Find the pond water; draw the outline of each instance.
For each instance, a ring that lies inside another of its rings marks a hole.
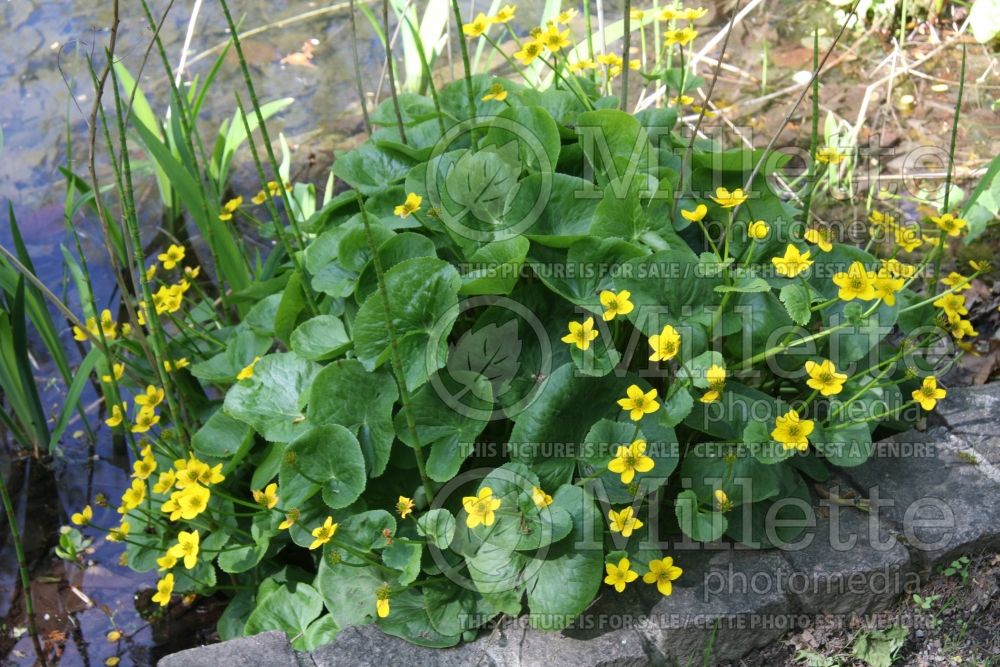
[[[33,570],[41,630],[66,664],[101,664],[110,656],[120,656],[122,664],[150,665],[163,654],[198,642],[211,632],[218,609],[213,603],[172,607],[168,620],[153,627],[138,614],[137,603],[156,580],[155,573],[140,575],[119,564],[120,548],[97,536],[83,570],[66,565],[52,555],[60,526],[68,523],[68,516],[101,492],[115,501],[128,479],[130,460],[104,429],[91,441],[76,422],[49,463],[42,464],[3,445],[3,471],[10,481]],[[71,155],[73,171],[86,174],[86,122],[93,100],[87,64],[92,56],[99,70],[112,18],[108,0],[7,0],[0,4],[0,124],[4,141],[0,156],[0,202],[11,201],[41,278],[59,294],[65,284],[60,245],[67,242],[64,215],[65,180],[59,170]],[[323,186],[334,147],[349,145],[362,128],[356,98],[347,6],[314,2],[276,3],[248,0],[232,3],[242,30],[255,32],[243,42],[261,101],[293,96],[296,102],[268,124],[274,138],[282,131],[292,145],[294,178]],[[762,43],[770,43],[767,93],[789,84],[796,71],[809,67],[808,24],[819,16],[808,4],[784,1],[769,4],[739,27],[730,47],[736,69],[724,71],[719,88],[722,98],[761,94]],[[219,4],[176,0],[160,32],[173,66],[177,66],[194,5],[201,6],[188,53],[189,74],[206,73],[228,34]],[[8,539],[0,536],[0,618],[8,618],[0,648],[11,664],[34,664],[34,656],[17,600],[16,563]],[[864,68],[882,57],[868,46],[868,55],[847,62],[829,83],[828,105],[852,121],[868,75]],[[203,134],[209,142],[220,121],[233,115],[235,90],[246,99],[236,60],[226,58],[204,112]],[[79,217],[73,219],[94,276],[98,307],[113,306],[116,300],[95,220]],[[133,74],[142,66],[151,32],[136,3],[129,2],[122,18],[118,55]],[[359,16],[360,52],[366,90],[376,90],[382,71],[382,48],[367,20]],[[169,89],[154,51],[140,82],[161,113]],[[784,115],[789,95],[772,105],[756,106],[742,122],[760,131],[774,126]],[[932,136],[949,117],[948,95],[933,101],[927,113],[907,126]],[[37,376],[46,387],[46,408],[57,409],[63,390],[61,383],[46,383],[56,373],[39,353]],[[146,225],[151,234],[159,221],[153,180],[139,176],[143,198],[151,206]],[[83,397],[92,424],[100,424],[97,396],[90,388]],[[800,114],[793,119],[788,140],[800,140],[809,127]],[[113,508],[95,508],[95,523],[110,525],[117,517]],[[538,17],[541,2],[519,3],[519,17]],[[236,190],[255,189],[246,171],[236,177]],[[0,243],[9,246],[10,232],[6,221],[0,225]],[[104,635],[117,627],[126,639],[109,643]],[[160,17],[169,3],[153,0],[152,13]],[[721,27],[724,14],[716,14],[706,35]],[[945,67],[946,81],[956,76],[953,56]],[[79,353],[68,330],[63,332],[66,348]],[[107,182],[107,165],[99,159],[97,168]],[[969,143],[960,140],[960,155],[969,153]],[[74,142],[66,147],[67,127]]]

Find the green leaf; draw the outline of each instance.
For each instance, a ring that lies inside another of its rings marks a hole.
[[[274,334],[278,339],[287,344],[290,336],[296,325],[299,321],[300,315],[306,312],[306,299],[303,290],[301,273],[297,271],[292,273],[279,302],[274,321]]]
[[[402,181],[410,167],[409,163],[396,155],[377,147],[369,141],[346,153],[337,153],[333,168],[334,175],[364,194],[369,196],[379,193],[393,184]]]
[[[436,631],[430,621],[424,596],[410,588],[392,596],[390,616],[377,620],[378,626],[387,634],[402,638],[411,643],[434,648],[443,648],[456,645],[460,640],[462,634],[450,635],[442,635]],[[356,605],[356,601],[349,602]]]
[[[405,541],[397,539],[382,551],[382,557],[385,565],[399,572],[399,584],[407,585],[413,582],[420,572],[422,545],[416,542]]]
[[[247,620],[245,632],[248,636],[271,630],[280,630],[285,632],[296,648],[303,649],[301,638],[311,622],[319,616],[323,608],[323,601],[319,593],[313,587],[303,583],[297,583],[291,586],[281,585],[257,601],[256,607]]]
[[[412,232],[403,232],[389,238],[378,246],[378,255],[383,267],[392,267],[406,260],[421,257],[436,257],[436,249],[433,241],[426,236]],[[369,261],[361,272],[355,294],[358,303],[362,303],[371,293],[376,291],[378,286],[374,263]]]
[[[571,481],[576,465],[576,448],[583,441],[592,423],[603,416],[616,417],[622,413],[616,401],[624,396],[630,380],[611,375],[601,378],[580,377],[573,364],[565,364],[550,374],[536,399],[522,412],[514,418],[515,425],[509,439],[512,459],[526,463],[539,477],[544,488],[556,488]],[[560,443],[559,452],[551,450],[552,443]]]
[[[779,296],[780,300],[785,307],[787,313],[791,320],[800,326],[806,326],[809,322],[811,318],[811,312],[810,308],[812,299],[809,291],[805,286],[800,283],[792,283],[782,287]]]
[[[197,454],[210,458],[223,459],[233,456],[240,448],[250,434],[251,429],[247,424],[228,415],[223,410],[217,410],[192,437],[191,445]]]
[[[629,185],[631,181],[648,170],[650,147],[647,132],[638,119],[630,114],[612,109],[601,109],[583,113],[578,116],[576,130],[587,159],[595,171],[604,175],[608,181]]]
[[[658,413],[660,422],[663,426],[671,428],[681,423],[692,411],[694,404],[691,394],[687,388],[681,388],[674,391],[673,395],[669,399],[665,401],[662,408]]]
[[[321,595],[327,609],[340,627],[363,625],[371,622],[376,616],[376,591],[385,584],[383,570],[368,565],[354,566],[344,562],[331,563],[325,549],[324,556],[320,562],[315,581],[315,585]],[[398,606],[395,611],[400,612]]]
[[[476,438],[486,426],[492,414],[492,387],[487,379],[472,371],[438,375],[428,384],[422,387],[410,398],[409,413],[415,423],[416,441],[409,427],[405,408],[395,416],[395,429],[399,439],[411,447],[419,445],[429,450],[425,472],[435,481],[446,482],[456,475],[465,459],[470,455]]]
[[[302,637],[293,643],[293,647],[301,651],[311,651],[321,646],[328,644],[334,640],[339,633],[340,629],[332,615],[326,614],[313,621],[306,629]]]
[[[502,295],[509,294],[515,286],[531,243],[524,237],[518,236],[513,238],[489,243],[479,248],[468,260],[469,270],[462,275],[461,295]]]
[[[428,617],[435,630],[444,635],[458,635],[467,630],[471,630],[485,623],[495,613],[491,606],[474,590],[445,582],[427,586],[423,588]]]
[[[416,522],[419,534],[426,537],[430,543],[442,550],[447,548],[451,543],[455,533],[456,524],[455,519],[448,510],[440,508],[430,510],[419,517]]]
[[[717,540],[722,536],[728,526],[728,522],[725,516],[720,513],[704,510],[699,507],[699,499],[693,490],[685,490],[678,494],[676,500],[675,511],[681,530],[689,537],[697,541],[710,542]]]
[[[714,288],[716,292],[721,293],[733,292],[740,293],[754,293],[769,292],[771,288],[770,284],[764,279],[760,277],[745,276],[738,279],[735,285],[718,285]]]
[[[398,397],[398,390],[391,376],[384,370],[369,373],[355,358],[335,361],[316,374],[312,387],[309,408],[309,421],[315,424],[339,424],[349,429],[357,438],[361,446],[369,476],[374,478],[382,474],[388,462],[395,433],[392,422],[393,407]]]
[[[204,361],[193,364],[190,368],[192,374],[197,378],[210,382],[231,382],[242,369],[252,362],[255,357],[263,355],[272,345],[273,341],[270,335],[264,335],[251,331],[240,331],[227,340],[224,351]]]
[[[896,625],[884,630],[865,630],[858,634],[852,645],[852,652],[854,656],[872,667],[891,667],[895,660],[896,655],[906,642],[909,635],[909,629],[903,626]]]
[[[235,548],[228,548],[220,552],[218,558],[219,566],[225,573],[236,574],[248,571],[257,566],[267,553],[271,539],[265,538],[257,542]]]
[[[534,106],[507,107],[494,118],[485,137],[481,140],[480,147],[494,146],[503,147],[512,141],[516,141],[518,163],[540,173],[553,173],[557,164],[561,146],[559,130],[554,120],[544,109]]]
[[[516,194],[521,167],[517,156],[518,148],[516,143],[494,150],[467,151],[455,162],[445,179],[445,186],[449,195],[463,210],[457,214],[461,217],[468,213],[481,222],[496,226],[504,219],[508,209],[509,196]]]
[[[858,466],[867,461],[871,454],[873,446],[870,429],[866,423],[855,423],[842,422],[822,427],[817,425],[810,437],[810,442],[833,464],[844,467]]]
[[[557,172],[553,174],[532,174],[523,179],[517,192],[513,198],[503,227],[508,236],[516,231],[522,231],[532,242],[555,248],[564,248],[587,236],[599,198],[599,193],[595,193],[596,198],[579,196],[582,191],[594,191],[592,185],[582,179]]]
[[[256,364],[253,377],[233,385],[227,393],[224,404],[224,411],[232,417],[248,424],[267,440],[273,442],[288,442],[309,429],[304,412],[310,386],[319,366],[292,353],[276,353],[264,357]]]
[[[279,472],[279,485],[282,491],[282,500],[288,507],[297,507],[321,489],[324,502],[333,509],[347,507],[359,497],[366,485],[365,466],[364,458],[357,440],[349,430],[337,424],[328,424],[314,427],[293,441],[286,449]]]
[[[318,361],[338,356],[351,347],[352,343],[346,332],[343,324],[338,317],[331,315],[319,315],[300,324],[292,333],[290,339],[291,349],[302,358],[314,361]]]
[[[457,314],[457,294],[462,282],[456,270],[444,260],[424,257],[404,261],[385,273],[385,288],[389,294],[388,303],[407,387],[411,392],[424,383],[430,374],[445,364],[448,336]],[[381,288],[365,301],[355,318],[353,332],[356,354],[367,369],[372,370],[389,357],[390,339],[387,326],[383,293]]]
[[[556,490],[551,507],[559,507],[572,518],[572,529],[568,537],[552,545],[537,568],[534,580],[527,590],[532,627],[548,630],[558,630],[567,626],[591,604],[601,585],[604,563],[602,543],[604,523],[591,497],[579,486],[565,485]]]

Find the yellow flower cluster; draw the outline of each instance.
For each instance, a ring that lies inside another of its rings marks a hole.
[[[209,487],[225,480],[221,472],[222,464],[211,466],[192,455],[187,459],[178,459],[174,461],[174,468],[161,474],[153,491],[162,494],[170,493],[169,499],[162,504],[162,511],[169,514],[171,522],[180,519],[190,521],[205,511],[211,496]]]
[[[73,326],[74,340],[82,342],[86,341],[92,338],[100,338],[102,334],[106,340],[114,340],[120,335],[126,338],[131,332],[131,326],[127,323],[122,323],[120,326],[115,322],[109,309],[104,309],[101,313],[99,322],[93,317],[88,317],[85,324],[85,329],[77,326]]]

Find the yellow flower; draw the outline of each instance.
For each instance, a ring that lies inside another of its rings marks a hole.
[[[620,315],[626,315],[634,310],[634,305],[630,300],[631,292],[627,290],[623,290],[617,293],[609,290],[604,290],[599,294],[600,303],[605,309],[603,316],[604,321],[609,321]]]
[[[410,192],[403,203],[398,205],[394,209],[394,215],[405,218],[421,209],[422,197],[414,192]]]
[[[697,31],[690,27],[668,30],[664,33],[664,41],[666,45],[671,45],[676,44],[681,46],[685,46],[694,40],[697,36]]]
[[[145,480],[156,470],[157,466],[155,458],[150,455],[148,456],[144,456],[136,461],[135,462],[133,468],[133,477],[134,477],[140,480]]]
[[[775,257],[771,260],[778,275],[790,278],[794,278],[807,269],[814,263],[810,258],[810,251],[800,252],[796,246],[788,244],[783,257]]]
[[[723,489],[716,489],[713,494],[716,502],[716,506],[719,511],[724,513],[730,511],[734,505],[726,493]]]
[[[962,319],[959,315],[948,316],[948,325],[950,333],[956,340],[960,340],[967,336],[974,337],[979,334],[973,327],[971,321]]]
[[[172,573],[167,573],[157,584],[157,593],[152,596],[152,601],[158,603],[162,606],[166,606],[169,603],[174,586],[174,577]]]
[[[125,368],[125,363],[114,363],[112,367],[112,374],[105,374],[101,377],[102,382],[109,383],[114,379],[115,381],[120,380],[123,376]]]
[[[279,530],[286,530],[297,523],[300,516],[300,510],[293,508],[285,515],[285,519],[278,526]]]
[[[515,18],[516,6],[512,5],[505,5],[494,15],[490,19],[491,22],[497,24],[504,24]]]
[[[867,301],[875,298],[875,291],[872,277],[860,261],[853,261],[846,272],[837,272],[832,279],[833,283],[839,287],[838,298],[844,301],[850,301],[856,299]]]
[[[193,569],[197,563],[197,558],[200,548],[200,538],[198,529],[189,532],[185,531],[180,531],[178,535],[178,543],[170,548],[169,553],[177,559],[182,559],[186,569]]]
[[[930,217],[931,221],[935,223],[941,230],[947,232],[948,235],[954,237],[958,236],[962,233],[962,229],[966,227],[967,223],[963,218],[954,217],[950,212],[938,217]]]
[[[200,266],[193,267],[184,267],[184,274],[187,279],[192,280],[196,279],[200,274]]]
[[[259,355],[254,357],[253,361],[238,372],[236,378],[239,382],[240,381],[252,378],[254,374],[256,364],[260,361],[261,357]]]
[[[122,637],[122,632],[116,629],[108,632],[106,636],[107,641],[111,642],[115,642],[119,641]]]
[[[726,375],[726,370],[717,364],[713,364],[706,370],[706,379],[708,383],[708,391],[699,399],[703,403],[711,403],[717,401],[720,397],[725,385]]]
[[[405,518],[412,513],[415,505],[413,499],[400,495],[396,505],[396,510],[401,518]]]
[[[843,385],[849,376],[837,372],[831,360],[823,360],[820,364],[810,360],[805,362],[805,369],[810,379],[806,381],[809,387],[820,392],[825,397],[839,394],[843,389]]]
[[[896,302],[895,294],[903,288],[904,282],[903,278],[892,278],[886,270],[881,270],[876,274],[872,284],[875,298],[881,299],[886,305],[893,306]]]
[[[486,94],[482,97],[482,101],[488,101],[493,100],[501,102],[507,99],[508,93],[501,83],[493,83]]]
[[[131,430],[134,433],[143,433],[147,432],[160,421],[160,416],[156,414],[154,409],[149,407],[142,407],[136,415]]]
[[[466,38],[477,38],[484,34],[491,23],[490,19],[483,13],[479,13],[472,22],[462,25],[462,31]]]
[[[956,272],[950,272],[948,276],[944,278],[942,278],[940,282],[945,285],[952,288],[964,288],[971,280]]]
[[[828,229],[811,228],[805,231],[804,237],[807,242],[817,245],[822,252],[830,252],[832,249],[832,244],[830,241],[830,233]]]
[[[946,397],[946,390],[938,385],[935,377],[930,376],[924,378],[921,386],[912,392],[912,397],[921,407],[924,411],[929,411],[935,408],[937,401]]]
[[[654,388],[649,391],[644,393],[642,389],[637,385],[633,384],[627,388],[627,396],[617,401],[623,410],[629,411],[630,420],[637,421],[643,418],[644,415],[656,412],[660,406],[656,399],[658,391]]]
[[[178,489],[182,489],[199,484],[202,477],[209,470],[209,466],[205,463],[199,460],[192,454],[189,459],[179,459],[175,460],[174,465],[176,472],[176,484]]]
[[[206,486],[221,483],[225,478],[221,473],[222,467],[221,463],[211,467],[204,463],[198,478],[198,482]]]
[[[177,557],[172,554],[172,550],[168,550],[163,556],[156,559],[156,562],[158,566],[158,571],[168,570],[173,568],[177,562]]]
[[[641,528],[644,524],[641,520],[633,516],[633,508],[630,506],[624,508],[620,511],[609,510],[610,530],[613,532],[620,533],[623,537],[627,538],[631,536],[634,530]]]
[[[772,438],[783,445],[784,449],[795,449],[804,452],[808,447],[808,437],[814,429],[814,422],[810,420],[801,420],[796,410],[789,410],[784,416],[776,417],[775,428],[771,433]]]
[[[618,447],[615,456],[608,464],[608,468],[612,473],[619,474],[622,484],[630,484],[633,480],[636,472],[645,473],[653,469],[655,464],[653,459],[645,455],[647,444],[645,440],[637,439],[627,446],[623,445]]]
[[[917,231],[911,227],[898,227],[894,229],[894,239],[897,245],[901,247],[906,252],[911,252],[921,246],[921,240]]]
[[[596,63],[589,58],[583,58],[583,59],[569,63],[568,67],[571,73],[579,73],[588,69],[596,69]]]
[[[534,39],[524,43],[521,49],[514,53],[514,57],[518,59],[522,65],[530,65],[542,54],[544,47],[542,43]]]
[[[121,658],[118,656],[110,656],[104,659],[104,663],[105,667],[117,667],[120,663]]]
[[[110,529],[107,539],[113,542],[123,542],[130,532],[131,527],[129,523],[123,520],[117,527]]]
[[[653,350],[653,354],[648,358],[652,361],[666,361],[675,357],[679,350],[681,341],[680,336],[676,329],[670,325],[666,325],[659,334],[655,334],[649,337],[648,341]]]
[[[682,17],[683,12],[673,8],[666,8],[661,10],[659,16],[659,20],[664,21],[670,21],[678,19]]]
[[[769,232],[769,228],[765,221],[759,220],[750,224],[747,229],[747,234],[749,238],[756,240],[764,240],[767,236]]]
[[[390,612],[390,590],[387,586],[383,586],[376,591],[376,613],[379,618],[387,618]]]
[[[148,385],[144,394],[137,395],[134,400],[137,405],[154,408],[160,404],[164,398],[164,391],[150,384]]]
[[[893,276],[898,277],[909,278],[915,275],[917,269],[912,265],[900,262],[899,260],[893,258],[882,260],[883,268],[889,272]]]
[[[279,500],[277,493],[277,483],[269,483],[263,491],[256,489],[252,490],[252,495],[255,502],[269,509],[273,509],[278,504]]]
[[[255,195],[250,199],[254,205],[261,205],[266,201],[268,197],[264,190],[261,190]]]
[[[227,201],[223,206],[218,218],[223,221],[227,221],[232,219],[233,215],[243,203],[243,199],[241,195]]]
[[[555,25],[549,25],[547,29],[538,37],[538,41],[551,52],[556,52],[566,47],[570,46],[569,34],[569,30],[560,31]]]
[[[634,581],[639,577],[638,573],[630,569],[630,562],[628,558],[621,558],[617,565],[610,563],[606,564],[606,569],[607,575],[604,580],[608,585],[613,586],[618,593],[623,592],[627,584]]]
[[[893,227],[895,224],[895,218],[890,214],[884,213],[877,211],[872,211],[868,217],[869,222],[874,226],[878,227],[879,226]]]
[[[991,266],[990,262],[982,260],[970,260],[969,263],[970,267],[975,271],[979,273],[986,273],[991,270]]]
[[[693,104],[695,100],[694,98],[688,95],[680,95],[670,99],[669,102],[672,105],[678,105],[685,106]]]
[[[123,402],[119,405],[115,405],[111,407],[111,416],[105,420],[106,425],[113,428],[118,426],[123,422],[124,416],[127,410],[127,402]]]
[[[175,474],[173,470],[169,470],[160,473],[157,483],[153,487],[153,492],[160,494],[165,494],[175,485]]]
[[[163,504],[162,511],[170,513],[170,521],[181,519],[190,521],[195,518],[206,509],[210,498],[210,491],[206,488],[198,485],[194,485],[172,493],[169,500]]]
[[[691,8],[684,9],[679,12],[678,17],[685,20],[692,21],[698,20],[706,15],[708,10],[702,7],[700,7],[695,9]]]
[[[75,525],[81,526],[85,526],[89,524],[93,517],[93,511],[90,505],[86,505],[79,513],[73,513],[70,518],[71,522]]]
[[[717,187],[715,196],[710,198],[723,208],[733,208],[745,202],[748,197],[741,188],[737,188],[730,192],[726,187]]]
[[[597,339],[599,332],[594,329],[594,320],[591,316],[581,323],[577,322],[569,322],[568,327],[569,333],[561,338],[563,342],[574,345],[579,349],[585,351],[589,348],[593,340]]]
[[[174,361],[168,360],[164,360],[163,364],[165,372],[171,372],[185,368],[191,365],[187,358],[182,358]]]
[[[642,21],[645,17],[646,12],[641,9],[632,8],[630,11],[630,18],[633,20]]]
[[[501,500],[493,497],[491,487],[483,487],[476,496],[463,497],[462,501],[463,507],[467,513],[466,524],[468,528],[475,528],[480,525],[491,526],[495,520],[495,512],[501,505]]]
[[[185,250],[182,246],[171,244],[165,252],[158,255],[157,258],[162,264],[165,269],[171,270],[185,258]]]
[[[954,293],[946,293],[933,302],[933,306],[942,309],[948,317],[968,314],[968,310],[965,304],[965,298],[963,295]]]
[[[699,222],[704,218],[707,212],[707,206],[704,204],[698,204],[692,212],[685,209],[681,209],[681,216],[687,220],[694,222]]]
[[[659,560],[652,560],[648,562],[649,570],[643,577],[643,582],[649,584],[656,584],[659,592],[666,597],[672,594],[672,581],[677,579],[682,575],[683,571],[681,568],[674,566],[672,557],[665,557]]]
[[[139,506],[145,498],[146,494],[146,485],[143,479],[134,479],[129,487],[124,492],[122,496],[122,507],[119,508],[119,513],[123,514]]]
[[[817,150],[815,158],[818,162],[826,164],[838,164],[844,160],[846,156],[842,154],[834,147],[829,146],[825,146]]]
[[[155,263],[146,268],[145,275],[146,281],[148,282],[152,281],[155,276],[156,272],[157,272],[158,264]]]
[[[553,500],[552,495],[545,493],[540,487],[533,487],[532,494],[532,499],[537,508],[545,508],[552,504]]]
[[[309,547],[311,551],[329,542],[337,530],[338,524],[333,523],[332,517],[328,516],[322,525],[312,530],[311,534],[314,538]]]

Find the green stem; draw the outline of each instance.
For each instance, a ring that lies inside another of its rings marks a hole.
[[[404,128],[401,108],[399,104],[395,73],[395,65],[392,52],[392,39],[389,27],[389,9],[388,0],[382,0],[383,23],[386,36],[385,45],[390,92],[401,142],[405,145],[408,143]]]
[[[419,439],[410,403],[410,398],[400,356],[398,341],[382,264],[377,248],[365,204],[359,192],[355,194],[366,233],[368,245],[372,254],[372,260],[381,296],[387,332],[390,340],[390,349],[391,365],[398,387],[402,409],[411,437],[418,470],[427,498],[428,505],[432,505],[434,496],[433,485],[427,474],[425,458]]]
[[[467,41],[462,30],[463,23],[460,8],[457,0],[451,0],[452,11],[456,21],[456,29],[459,41],[464,70],[464,77],[467,101],[469,109],[469,118],[474,119],[476,115],[476,108],[475,99],[471,77],[471,69],[469,57]],[[478,139],[474,124],[470,136],[472,151],[477,150]]]
[[[0,496],[2,500],[16,554],[24,601],[29,633],[32,639],[37,658],[43,667],[47,664],[46,656],[39,639],[31,590],[30,574],[17,520],[5,481],[4,475],[0,475]]]

